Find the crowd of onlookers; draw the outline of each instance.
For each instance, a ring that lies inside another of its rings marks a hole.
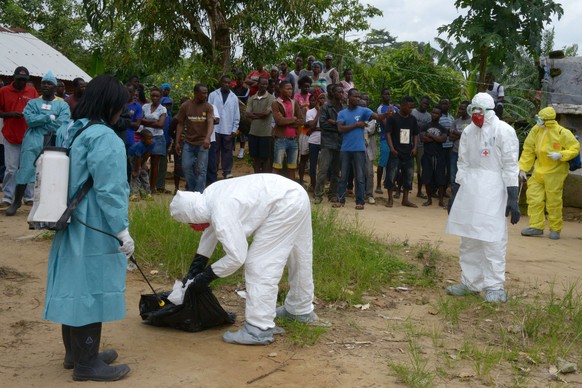
[[[292,69],[285,61],[267,70],[261,65],[246,75],[234,69],[220,78],[220,87],[211,92],[205,84],[193,85],[193,98],[183,98],[176,106],[171,96],[171,85],[166,83],[146,91],[137,76],[130,77],[126,85],[130,97],[120,118],[113,128],[125,143],[128,159],[127,173],[131,188],[131,200],[150,199],[154,193],[170,193],[165,184],[169,159],[174,158],[174,189],[179,190],[181,177],[186,180],[186,190],[200,191],[217,180],[220,172],[224,179],[231,178],[234,158],[243,159],[247,148],[255,173],[279,173],[297,181],[313,194],[315,204],[320,204],[325,195],[335,207],[344,206],[347,196],[355,193],[356,209],[363,209],[366,202],[375,204],[375,197],[387,190],[386,206],[392,207],[394,200],[402,196],[402,206],[417,207],[409,198],[416,172],[416,197],[424,199],[423,206],[431,205],[434,196],[440,206],[445,206],[446,188],[455,179],[459,137],[471,120],[466,111],[467,101],[462,102],[455,117],[449,112],[450,102],[445,98],[433,102],[425,95],[417,101],[409,95],[393,104],[389,88],[380,90],[381,104],[373,111],[369,108],[370,96],[357,90],[351,69],[340,71],[334,67],[332,55],[328,54],[322,63],[312,56],[306,58],[297,57]],[[13,82],[0,91],[0,116],[5,119],[3,133],[19,132],[15,140],[5,134],[1,169],[5,166],[3,206],[8,208],[14,200],[14,177],[18,168],[18,155],[28,121],[23,115],[27,100],[21,98],[19,103],[11,106],[8,100],[21,96],[30,99],[38,97],[36,90],[26,83],[29,75],[17,71]],[[72,112],[83,95],[85,80],[74,79],[72,93],[67,95],[62,81],[56,81],[52,98],[65,101]],[[503,88],[488,76],[488,89],[502,110]],[[25,203],[32,201],[32,189],[27,189],[23,195]]]
[[[328,54],[322,63],[310,55],[304,64],[303,58],[297,57],[292,68],[285,61],[267,70],[261,65],[246,75],[233,69],[232,76],[222,76],[219,89],[209,93],[205,85],[196,85],[194,97],[180,107],[175,123],[182,131],[174,131],[170,121],[170,134],[177,134],[176,170],[185,175],[188,189],[199,191],[217,179],[217,173],[221,168],[223,178],[231,178],[233,157],[243,158],[247,143],[254,173],[275,172],[296,180],[314,195],[314,204],[320,204],[325,195],[334,206],[344,206],[347,195],[356,194],[356,209],[363,209],[365,202],[376,203],[374,196],[388,192],[387,206],[392,206],[394,198],[402,197],[404,206],[416,206],[408,197],[416,170],[417,180],[416,196],[423,199],[423,206],[431,205],[433,196],[445,207],[446,188],[455,177],[459,138],[464,127],[471,122],[466,110],[468,102],[461,103],[456,119],[449,111],[450,103],[446,98],[433,102],[425,95],[417,102],[411,97],[405,97],[398,103],[392,103],[389,88],[381,89],[381,103],[374,112],[369,109],[370,96],[358,91],[350,68],[340,72],[334,67],[332,55]],[[503,105],[503,89],[489,74],[486,81],[500,111]],[[210,133],[209,146],[204,140]],[[240,144],[239,151],[235,152],[237,140]],[[212,120],[213,130],[209,126]]]

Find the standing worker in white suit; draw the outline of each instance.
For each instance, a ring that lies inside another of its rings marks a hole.
[[[507,294],[504,288],[507,239],[507,224],[505,218],[511,213],[511,223],[516,224],[520,218],[518,203],[518,180],[519,172],[518,161],[519,143],[514,129],[496,117],[494,110],[495,105],[492,97],[485,93],[477,93],[467,109],[473,122],[466,127],[460,140],[458,166],[456,196],[450,200],[450,213],[446,228],[447,233],[461,236],[460,250],[461,284],[451,286],[447,288],[447,293],[455,296],[472,295],[485,291],[484,300],[493,303],[506,302]]]
[[[190,224],[195,230],[204,231],[188,276],[194,279],[189,286],[202,291],[216,278],[229,276],[244,265],[247,297],[244,326],[238,332],[226,332],[223,337],[225,342],[252,345],[266,345],[272,342],[275,326],[274,317],[284,317],[308,323],[319,319],[313,311],[312,236],[311,211],[309,198],[305,190],[295,182],[275,174],[255,174],[217,182],[208,187],[201,193],[178,191],[170,206],[171,214],[177,221]],[[286,264],[288,268],[288,279],[290,288],[283,306],[276,309],[278,286]],[[220,240],[226,255],[202,271]],[[250,247],[246,240],[253,235],[253,241]]]

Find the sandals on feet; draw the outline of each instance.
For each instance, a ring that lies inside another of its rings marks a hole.
[[[364,209],[364,205],[362,204],[357,204],[355,207],[356,210],[362,210]]]

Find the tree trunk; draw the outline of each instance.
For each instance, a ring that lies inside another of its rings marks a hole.
[[[220,67],[222,74],[226,74],[229,70],[231,49],[231,41],[230,30],[227,25],[225,25],[219,29],[215,33],[215,53],[214,64]]]
[[[219,0],[207,0],[202,3],[207,12],[213,51],[212,54],[212,63],[221,69],[221,73],[225,74],[228,70],[230,62],[231,44],[231,37],[227,19],[223,11]]]

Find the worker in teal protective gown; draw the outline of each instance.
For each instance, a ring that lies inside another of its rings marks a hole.
[[[115,381],[129,373],[128,365],[107,365],[117,358],[117,352],[110,350],[99,353],[102,322],[124,319],[126,313],[125,298],[127,257],[132,256],[134,244],[128,232],[128,208],[129,186],[127,181],[125,148],[123,142],[109,125],[118,120],[122,109],[128,98],[126,89],[114,78],[109,76],[100,76],[89,83],[85,93],[74,113],[75,123],[71,126],[64,125],[59,129],[57,146],[70,147],[70,162],[68,195],[70,200],[91,176],[94,183],[72,214],[71,221],[66,230],[56,232],[49,256],[44,319],[62,324],[65,353],[64,368],[73,369],[73,380]],[[95,123],[87,127],[73,140],[74,134],[86,126],[90,119]]]

